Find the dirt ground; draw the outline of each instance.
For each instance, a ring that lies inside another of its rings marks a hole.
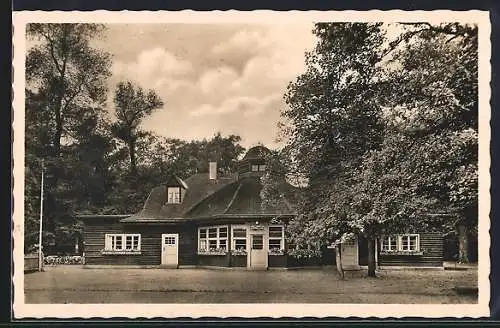
[[[347,273],[345,280],[340,280],[333,269],[265,271],[193,269],[123,269],[119,268],[99,269],[84,268],[77,266],[47,267],[44,272],[25,274],[25,303],[32,303],[335,303],[440,304],[477,303],[477,270],[458,271],[438,270],[385,270],[378,272],[377,278],[368,278],[365,271]]]

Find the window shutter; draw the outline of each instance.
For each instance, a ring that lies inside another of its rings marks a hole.
[[[107,234],[105,236],[105,250],[111,250],[111,235]]]

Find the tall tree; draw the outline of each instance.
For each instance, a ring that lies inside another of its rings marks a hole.
[[[386,71],[386,83],[382,91],[382,100],[386,108],[387,135],[393,135],[386,144],[388,148],[395,148],[399,165],[404,164],[414,169],[408,171],[406,178],[416,188],[415,193],[420,197],[425,197],[433,203],[432,208],[423,208],[429,213],[442,214],[434,217],[444,233],[455,232],[459,235],[459,260],[467,263],[467,242],[468,234],[475,231],[477,226],[478,114],[477,27],[468,25],[450,24],[433,25],[427,24],[410,25],[411,29],[402,35],[418,31],[417,37],[393,54],[393,65],[389,65]],[[418,220],[427,225],[427,220]]]
[[[26,132],[25,136],[26,152],[26,191],[30,191],[30,198],[26,196],[27,222],[39,222],[32,209],[39,207],[39,182],[41,170],[41,159],[45,160],[45,183],[44,230],[54,236],[56,228],[73,226],[72,211],[74,200],[68,198],[74,185],[70,175],[71,167],[77,162],[71,148],[77,142],[78,129],[85,121],[102,115],[107,91],[107,79],[110,75],[111,55],[91,47],[91,39],[103,36],[104,26],[93,24],[43,24],[33,23],[27,25],[27,37],[29,44],[26,59]],[[26,246],[34,242],[31,231],[36,228],[31,224],[26,227]],[[36,194],[31,192],[37,190]]]
[[[308,178],[308,186],[303,190],[304,198],[299,204],[297,218],[291,222],[288,231],[294,244],[309,248],[319,248],[323,245],[344,240],[351,235],[364,235],[369,241],[368,276],[375,276],[374,239],[383,234],[407,230],[436,229],[443,231],[443,226],[455,226],[462,230],[477,225],[477,32],[474,27],[453,24],[431,25],[426,23],[412,24],[395,41],[385,40],[378,24],[317,24],[314,32],[320,39],[313,53],[306,55],[307,70],[289,88],[286,99],[289,106],[282,113],[287,121],[282,130],[289,138],[285,161],[295,165],[287,168],[288,172],[303,174]],[[270,198],[277,196],[272,191],[273,186],[268,184],[262,193]],[[388,53],[393,59],[387,62]]]
[[[318,38],[318,43],[313,51],[306,55],[307,71],[298,77],[296,81],[290,84],[285,97],[288,107],[281,112],[285,120],[284,132],[289,141],[287,148],[291,163],[295,163],[294,173],[304,176],[308,181],[308,185],[304,192],[305,196],[298,209],[298,216],[290,225],[289,233],[292,240],[299,247],[318,249],[343,237],[349,232],[345,213],[335,211],[335,194],[332,190],[342,191],[342,186],[351,184],[350,178],[366,152],[379,147],[382,139],[382,127],[373,85],[377,67],[375,66],[383,40],[383,35],[379,24],[351,23],[320,23],[315,25],[314,33]]]
[[[118,120],[113,126],[113,131],[116,137],[122,140],[128,147],[130,163],[130,172],[132,177],[137,176],[137,167],[136,148],[138,140],[148,135],[138,127],[145,117],[151,114],[155,110],[162,107],[164,103],[156,93],[152,90],[145,91],[139,86],[135,86],[131,81],[118,83],[115,93],[114,99],[116,116]]]
[[[45,99],[44,111],[48,111],[51,118],[50,145],[51,155],[60,156],[61,141],[69,124],[83,110],[102,108],[105,102],[107,94],[106,80],[110,75],[110,55],[92,47],[90,43],[91,39],[100,36],[105,28],[101,25],[91,24],[50,24],[32,23],[27,26],[27,37],[35,43],[28,51],[26,61],[26,67],[27,87]]]

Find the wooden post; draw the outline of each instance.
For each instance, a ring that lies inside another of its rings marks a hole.
[[[42,158],[42,163],[41,168],[42,166],[41,179],[40,200],[40,214],[39,235],[39,254],[38,263],[39,271],[42,271],[43,265],[42,241],[43,225],[43,216],[44,188],[44,162]]]
[[[77,234],[75,237],[75,254],[78,255],[79,253],[79,238]]]

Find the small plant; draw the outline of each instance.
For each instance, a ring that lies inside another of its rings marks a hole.
[[[321,256],[321,252],[319,250],[305,249],[292,249],[288,251],[288,254],[298,259],[311,258],[316,258]]]
[[[44,258],[44,265],[74,265],[83,264],[83,257],[81,256],[47,256],[45,257]]]
[[[227,252],[226,248],[211,248],[209,249],[200,249],[198,252],[198,254],[205,255],[226,255],[227,253]]]
[[[284,255],[285,253],[284,249],[276,248],[271,248],[270,250],[269,248],[268,254],[274,256]]]
[[[234,256],[245,256],[247,255],[247,251],[245,249],[239,248],[240,249],[232,250],[231,249],[231,254]]]

